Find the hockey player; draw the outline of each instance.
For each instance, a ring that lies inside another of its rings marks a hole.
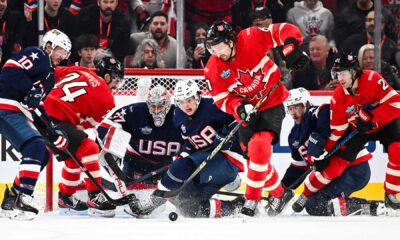
[[[290,189],[284,189],[280,182],[278,175],[270,161],[272,146],[279,138],[282,122],[285,115],[283,103],[288,95],[288,91],[280,81],[281,74],[277,66],[267,55],[268,50],[274,47],[283,46],[282,52],[289,68],[302,68],[308,60],[307,56],[301,52],[298,48],[302,38],[299,29],[293,25],[284,23],[280,24],[271,24],[268,29],[253,27],[241,31],[236,38],[230,25],[225,22],[218,22],[213,24],[207,34],[207,46],[213,55],[210,59],[205,69],[205,79],[210,81],[211,94],[216,104],[221,110],[234,116],[237,121],[246,120],[249,116],[249,121],[243,124],[239,130],[241,145],[249,161],[248,165],[247,184],[245,195],[247,199],[246,203],[242,210],[243,214],[253,216],[257,205],[261,198],[262,188],[266,189],[274,198],[267,213],[272,216],[279,214],[294,195]],[[268,92],[272,93],[261,105],[256,115],[248,116],[255,105]]]
[[[301,206],[303,201],[330,182],[343,174],[344,170],[350,165],[354,164],[357,160],[356,156],[368,141],[379,140],[388,152],[389,162],[387,166],[386,176],[384,185],[385,193],[385,205],[388,210],[400,210],[400,202],[395,195],[400,192],[400,155],[398,154],[400,150],[400,96],[377,72],[370,70],[361,70],[358,66],[357,58],[353,55],[344,53],[340,58],[336,59],[333,69],[341,86],[334,91],[331,101],[331,117],[330,121],[331,133],[324,148],[320,139],[315,139],[315,145],[320,147],[321,149],[318,153],[312,154],[315,159],[320,159],[333,149],[337,142],[348,132],[356,128],[360,132],[352,138],[331,157],[329,165],[325,170],[324,174],[319,176],[313,175],[309,176],[310,187],[306,187],[303,193],[299,199],[293,206],[297,205]]]
[[[83,130],[95,127],[100,123],[106,113],[116,106],[114,100],[111,90],[120,85],[124,75],[124,70],[122,64],[114,58],[107,57],[100,60],[96,65],[96,73],[84,67],[72,67],[57,69],[56,74],[57,82],[54,89],[49,95],[44,104],[45,109],[54,122],[65,132],[67,138],[70,142],[69,150],[79,159],[96,180],[100,184],[100,167],[98,162],[99,152],[99,147]],[[63,152],[53,148],[53,151],[59,161],[64,161],[64,166],[62,170],[62,180],[59,186],[59,192],[58,205],[61,210],[75,210],[80,211],[88,209],[88,215],[93,216],[113,217],[115,214],[115,206],[107,200],[91,180],[85,176],[86,189],[88,190],[88,199],[87,204],[75,198],[73,194],[76,192],[80,178],[81,170],[71,157]]]
[[[288,113],[294,118],[295,123],[289,135],[288,140],[293,160],[290,167],[287,170],[282,180],[283,185],[296,189],[300,185],[301,181],[296,185],[292,186],[309,169],[310,164],[315,166],[317,170],[312,172],[310,176],[317,176],[324,175],[330,166],[328,160],[321,160],[314,163],[308,154],[318,152],[321,148],[315,145],[314,138],[324,142],[330,135],[330,109],[328,104],[320,106],[312,106],[309,92],[305,88],[290,89],[290,94],[285,103]],[[380,210],[383,205],[376,201],[368,201],[364,199],[354,198],[348,198],[352,193],[361,189],[367,184],[370,178],[370,168],[368,162],[373,156],[364,149],[358,155],[356,161],[349,165],[340,177],[329,183],[320,183],[327,184],[325,188],[315,194],[304,202],[307,213],[316,216],[346,215],[365,214],[378,215]],[[317,189],[320,185],[311,186],[308,177],[305,183],[306,188],[313,188]],[[324,169],[324,165],[329,166]]]
[[[174,92],[174,98],[179,108],[176,109],[173,119],[175,125],[180,129],[184,142],[181,150],[168,170],[159,183],[159,188],[165,190],[172,190],[180,187],[183,183],[207,157],[218,143],[224,128],[228,126],[234,120],[231,116],[219,110],[213,103],[212,99],[202,98],[200,95],[200,90],[195,81],[191,80],[181,80],[176,84]],[[227,184],[233,182],[236,178],[239,170],[238,165],[242,171],[244,162],[238,142],[233,141],[225,146],[213,159],[211,159],[190,184],[172,201],[183,215],[189,217],[218,217],[232,215],[235,209],[240,208],[244,202],[244,198],[238,198],[232,201],[223,201],[211,198],[218,190]],[[137,211],[141,206],[131,206],[132,211],[140,214],[144,212]],[[218,133],[221,135],[217,138]]]
[[[175,107],[171,102],[171,96],[167,89],[166,89],[159,84],[150,90],[145,103],[140,102],[125,106],[115,111],[110,118],[102,123],[99,132],[105,133],[104,128],[109,127],[108,120],[120,124],[123,130],[129,132],[131,136],[130,142],[125,156],[123,162],[123,171],[128,179],[138,179],[148,173],[169,165],[172,161],[172,157],[176,155],[179,151],[182,143],[182,139],[178,128],[175,127],[172,120]],[[160,173],[142,182],[147,184],[156,185],[160,177]],[[127,181],[128,184],[133,181]]]
[[[39,212],[32,204],[32,195],[39,175],[48,162],[50,156],[43,139],[39,133],[32,126],[33,117],[31,111],[39,107],[40,103],[49,93],[52,89],[55,83],[54,74],[54,68],[62,61],[70,56],[71,44],[70,39],[63,33],[56,29],[52,29],[44,35],[41,47],[29,47],[24,49],[10,58],[5,64],[0,75],[0,132],[11,144],[14,148],[22,154],[22,160],[19,167],[19,171],[15,179],[11,189],[6,189],[3,201],[1,205],[3,215],[11,217],[32,219]],[[53,142],[58,148],[63,149],[67,146],[67,143],[61,135],[54,133],[48,136],[49,141]]]

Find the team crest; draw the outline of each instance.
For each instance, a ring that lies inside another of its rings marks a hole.
[[[236,78],[237,82],[236,86],[232,89],[233,91],[242,96],[247,96],[245,97],[251,98],[251,100],[255,99],[260,99],[262,96],[262,94],[265,90],[267,84],[262,80],[265,78],[266,74],[260,69],[259,70],[253,73],[252,74],[249,70],[243,71],[239,70],[238,73],[238,77]]]
[[[350,115],[355,113],[356,111],[356,106],[355,105],[351,105],[347,107],[345,111],[346,113]]]
[[[292,145],[296,150],[299,146],[299,142],[300,141],[296,140],[292,143]]]
[[[148,135],[151,134],[152,130],[152,128],[147,126],[142,128],[141,129],[142,134]]]
[[[182,124],[181,127],[182,132],[185,133],[186,133],[186,129],[185,125]]]
[[[231,76],[231,73],[230,69],[225,69],[227,70],[223,70],[220,75],[221,78],[226,79]]]

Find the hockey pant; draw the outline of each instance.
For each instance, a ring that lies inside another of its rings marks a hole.
[[[217,153],[215,157],[209,161],[206,165],[192,181],[187,186],[173,201],[175,205],[180,211],[184,215],[188,217],[218,217],[227,215],[233,207],[225,201],[210,199],[218,190],[227,184],[235,180],[238,173],[238,168],[234,165],[221,153]],[[167,172],[162,178],[160,184],[160,189],[167,189],[172,190],[180,187],[183,183],[207,157],[210,153],[210,151],[203,152],[197,152],[187,157],[178,159],[173,162]]]
[[[88,138],[82,139],[82,141],[75,154],[78,159],[82,162],[84,166],[91,174],[100,185],[100,167],[98,162],[99,152],[99,148],[97,144],[92,140]],[[72,158],[69,158],[64,161],[64,166],[62,170],[62,180],[60,184],[59,183],[60,192],[66,194],[71,195],[75,193],[79,184],[81,174],[81,170],[79,166]],[[85,174],[84,179],[87,191],[98,191],[97,187],[93,183]]]

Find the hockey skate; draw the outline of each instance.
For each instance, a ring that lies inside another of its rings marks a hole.
[[[268,215],[271,216],[275,216],[279,214],[284,210],[287,205],[287,204],[294,196],[294,195],[293,191],[289,189],[285,189],[284,193],[283,194],[280,198],[273,198],[271,202],[270,201],[270,206],[268,209]]]
[[[32,203],[33,201],[33,197],[29,195],[20,192],[17,196],[15,202],[14,210],[10,213],[9,217],[10,219],[23,220],[33,220],[38,213],[39,213],[38,209],[34,207]]]
[[[301,194],[295,202],[293,203],[292,208],[294,212],[299,213],[303,210],[308,199],[307,197],[302,194]]]
[[[87,203],[84,202],[76,198],[72,195],[70,195],[59,192],[58,197],[58,201],[59,213],[62,215],[76,215],[74,214],[81,215],[86,215],[87,213],[88,207]]]
[[[386,209],[387,211],[387,215],[392,216],[400,216],[400,202],[398,198],[397,200],[396,194],[391,194],[385,193],[385,201],[384,199]]]
[[[167,201],[163,198],[153,196],[149,196],[151,197],[145,199],[139,200],[141,199],[135,199],[127,204],[129,205],[124,208],[124,212],[136,218],[140,218],[144,216],[150,215],[153,211],[162,205]]]
[[[116,206],[107,200],[102,193],[98,192],[90,191],[88,191],[88,195],[89,199],[87,203],[89,208],[88,210],[88,214],[89,216],[98,217],[114,217],[115,215],[115,210]]]
[[[7,187],[4,193],[3,201],[1,205],[1,208],[0,217],[10,218],[10,213],[12,213],[15,207],[15,201],[17,196],[14,194],[12,190],[11,190]]]
[[[244,204],[241,210],[241,213],[247,216],[253,217],[256,213],[256,211],[258,204],[259,201],[253,200],[251,200],[247,199]]]

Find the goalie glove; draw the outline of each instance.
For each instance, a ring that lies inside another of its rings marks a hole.
[[[282,53],[285,59],[287,67],[290,69],[302,69],[308,63],[309,59],[309,58],[306,53],[298,49],[298,42],[295,38],[291,37],[291,38],[286,39],[283,46]]]

